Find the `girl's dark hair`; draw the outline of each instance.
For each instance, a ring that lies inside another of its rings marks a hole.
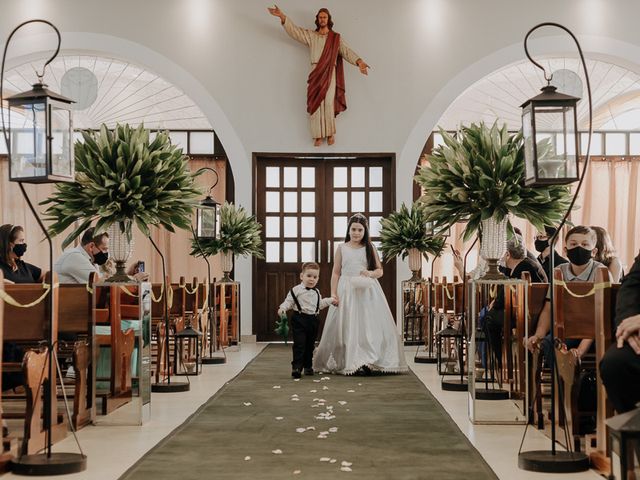
[[[317,12],[315,20],[316,30],[317,31],[319,31],[320,27],[318,17],[320,13],[326,13],[328,16],[328,23],[327,25],[329,30],[333,30],[333,26],[334,24],[332,20],[331,14],[327,8],[322,8]]]
[[[15,226],[10,224],[5,224],[0,227],[0,258],[4,263],[9,264],[10,260],[9,258],[10,250],[9,244],[15,242],[18,235],[18,233],[24,231],[23,227],[19,226]]]
[[[377,267],[376,257],[373,244],[370,240],[368,225],[366,218],[364,215],[357,213],[350,218],[347,226],[347,230],[345,238],[345,242],[351,241],[349,232],[350,228],[353,223],[358,223],[364,227],[364,233],[362,243],[364,243],[366,251],[367,266],[368,270],[375,270]]]

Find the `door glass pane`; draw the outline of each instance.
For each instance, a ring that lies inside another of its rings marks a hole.
[[[266,226],[265,233],[266,237],[280,237],[280,221],[279,217],[266,217]]]
[[[347,196],[347,192],[334,192],[334,212],[339,213],[345,213],[348,211]]]
[[[383,187],[383,167],[369,167],[369,187]]]
[[[334,167],[334,187],[340,188],[347,187],[347,167]]]
[[[312,262],[316,260],[316,256],[315,252],[316,246],[315,242],[301,242],[301,262]]]
[[[626,133],[607,133],[605,139],[606,150],[605,155],[626,155]]]
[[[369,192],[369,211],[374,212],[383,212],[383,197],[382,192]]]
[[[284,262],[298,262],[297,249],[297,242],[284,242],[283,244],[284,248],[284,252],[283,259]]]
[[[315,192],[301,192],[301,212],[305,212],[310,213],[315,212]]]
[[[301,167],[301,186],[304,188],[311,188],[315,187],[315,168],[311,167]]]
[[[271,242],[267,241],[266,244],[266,262],[273,263],[277,263],[280,261],[279,246],[279,242]]]
[[[333,237],[339,237],[344,238],[345,233],[346,234],[348,219],[346,216],[334,216],[334,230]]]
[[[284,187],[297,187],[297,167],[284,167]]]
[[[365,187],[365,167],[351,167],[351,187]]]
[[[301,220],[301,237],[315,237],[315,217],[302,217]]]
[[[283,212],[297,212],[297,192],[284,192],[284,199]]]
[[[297,217],[286,217],[283,219],[284,227],[284,237],[290,237],[288,238],[294,237],[294,238],[298,236],[297,227]]]
[[[365,209],[365,192],[361,191],[362,192],[351,192],[351,212],[363,212]]]
[[[280,186],[279,176],[279,172],[280,168],[278,167],[266,167],[266,187],[270,187],[277,188]]]
[[[280,196],[279,192],[266,192],[266,206],[265,208],[267,212],[280,212]]]
[[[189,146],[190,150],[189,154],[214,154],[214,132],[190,132],[190,142]]]
[[[371,216],[369,220],[370,228],[370,237],[378,237],[380,233],[380,222],[382,218],[381,216]]]

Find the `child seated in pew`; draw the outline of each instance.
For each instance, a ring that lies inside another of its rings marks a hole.
[[[561,271],[564,282],[594,282],[597,268],[603,265],[593,259],[597,252],[596,244],[597,240],[596,233],[588,226],[575,226],[566,233],[564,252],[569,262],[554,268]],[[525,340],[526,347],[532,352],[538,348],[542,348],[543,353],[547,359],[553,352],[553,346],[551,342],[550,327],[550,302],[547,301],[540,315],[535,333]],[[568,339],[565,346],[580,360],[591,348],[593,344],[593,339]],[[548,293],[547,299],[551,298]]]

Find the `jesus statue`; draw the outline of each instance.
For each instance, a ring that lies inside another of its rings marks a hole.
[[[327,8],[321,8],[317,13],[315,23],[317,28],[313,31],[299,27],[275,5],[271,8],[267,8],[270,14],[279,17],[286,33],[294,39],[308,46],[310,50],[310,62],[311,72],[308,77],[307,96],[307,111],[310,116],[310,127],[315,146],[320,146],[325,138],[330,146],[335,143],[335,116],[346,109],[345,86],[343,64],[343,59],[352,64],[358,66],[361,73],[367,75],[369,66],[352,50],[346,44],[339,34],[334,32],[332,18]]]

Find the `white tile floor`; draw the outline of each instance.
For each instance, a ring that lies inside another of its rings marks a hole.
[[[197,377],[191,377],[191,390],[185,393],[152,395],[152,419],[142,427],[108,426],[91,426],[83,428],[78,434],[81,445],[88,458],[88,469],[84,472],[63,477],[72,480],[115,480],[156,444],[182,423],[227,382],[234,377],[264,348],[265,344],[251,344],[245,343],[240,350],[227,352],[228,362],[223,365],[204,366],[204,373]],[[504,480],[549,479],[561,478],[569,480],[601,478],[593,472],[560,476],[539,474],[522,471],[517,468],[517,453],[524,426],[474,425],[469,422],[467,411],[467,393],[445,392],[440,389],[440,378],[436,373],[434,365],[414,364],[413,359],[415,348],[406,348],[407,361],[415,373],[443,406],[461,430],[475,446],[499,477]],[[534,429],[529,429],[526,446],[531,449],[545,449],[549,444],[548,439]],[[72,436],[54,446],[56,451],[74,452],[78,450]],[[7,474],[3,478],[25,478]],[[46,480],[60,477],[39,477]]]

